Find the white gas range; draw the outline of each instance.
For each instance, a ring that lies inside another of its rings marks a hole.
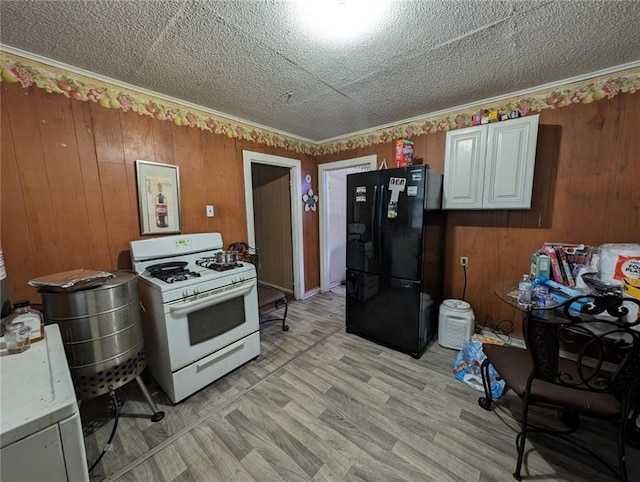
[[[260,352],[256,270],[252,264],[240,262],[222,266],[213,261],[214,254],[224,249],[220,233],[198,233],[132,241],[130,245],[133,268],[139,275],[139,291],[143,309],[143,327],[148,367],[154,378],[173,402],[178,402],[248,361],[258,356]]]

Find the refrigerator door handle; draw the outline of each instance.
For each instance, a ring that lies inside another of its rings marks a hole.
[[[380,216],[381,209],[378,202],[378,185],[375,185],[373,195],[373,204],[374,208],[372,211],[373,222],[372,224],[373,226],[372,241],[374,252],[373,256],[376,264],[376,272],[379,268],[379,264],[381,261],[381,236],[379,232],[380,224],[379,216]]]

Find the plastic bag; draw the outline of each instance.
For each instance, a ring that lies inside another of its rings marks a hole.
[[[481,372],[481,366],[486,357],[482,348],[482,343],[491,343],[502,344],[500,341],[474,334],[467,344],[459,353],[454,363],[453,370],[454,377],[479,391],[484,391]],[[498,374],[493,365],[489,365],[489,376],[491,384],[491,391],[494,399],[500,398],[503,394],[505,387],[505,382]]]
[[[625,278],[629,278],[636,279],[640,278],[640,244],[628,243],[612,244],[614,243],[608,243],[600,245],[600,263],[599,278],[603,281],[615,284],[622,285]]]

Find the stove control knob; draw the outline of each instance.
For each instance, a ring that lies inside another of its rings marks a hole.
[[[182,297],[185,298],[189,296],[189,294],[188,290],[184,290],[182,293]]]
[[[193,295],[196,295],[200,293],[199,289],[198,288],[194,288],[193,291]]]

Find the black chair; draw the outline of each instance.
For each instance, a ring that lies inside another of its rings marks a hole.
[[[513,476],[517,480],[522,480],[521,473],[527,435],[534,432],[567,435],[579,428],[581,415],[613,421],[618,425],[617,440],[618,470],[606,464],[616,477],[624,481],[628,480],[625,459],[625,444],[638,447],[640,438],[636,424],[640,399],[640,318],[629,320],[629,306],[640,306],[640,301],[632,298],[623,298],[619,292],[575,297],[554,309],[528,309],[523,327],[526,349],[488,344],[482,345],[486,358],[481,369],[485,394],[478,402],[483,409],[490,410],[493,402],[489,374],[489,364],[493,365],[499,375],[523,402],[520,430],[516,438],[518,458]],[[554,409],[561,412],[565,427],[555,430],[530,424],[528,420],[529,410],[532,405]],[[601,314],[609,315],[606,320],[593,318]],[[576,356],[560,356],[561,351]],[[580,311],[570,308],[580,306]]]
[[[261,311],[260,316],[260,324],[273,321],[282,321],[282,331],[288,331],[289,327],[286,323],[286,318],[288,310],[288,304],[286,296],[283,292],[277,289],[258,284],[258,306]],[[284,305],[284,312],[282,318],[274,317],[265,318],[262,310],[272,304],[274,310],[279,309],[281,305]]]
[[[282,331],[288,331],[290,327],[286,324],[286,320],[288,309],[288,301],[285,294],[281,290],[258,283],[258,294],[257,292],[260,321],[261,324],[273,321],[282,321]],[[237,252],[239,261],[251,263],[255,265],[257,270],[259,264],[258,252],[257,248],[250,247],[246,242],[236,242],[230,244],[228,249]],[[277,317],[273,317],[265,318],[264,315],[280,308],[283,304],[284,312],[281,318]],[[264,310],[272,305],[273,310],[266,311]]]

